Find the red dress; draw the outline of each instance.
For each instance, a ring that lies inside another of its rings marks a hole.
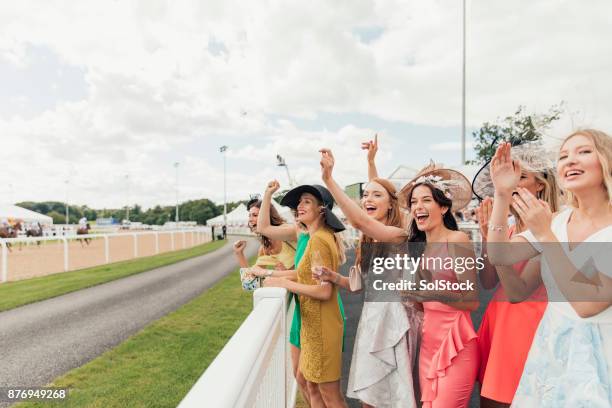
[[[496,401],[509,404],[514,398],[534,336],[547,305],[546,290],[542,284],[529,299],[520,303],[509,303],[503,288],[500,284],[485,312],[481,325],[478,331],[478,344],[481,358],[478,379],[481,385],[481,396]],[[520,275],[528,261],[524,261],[512,266]]]

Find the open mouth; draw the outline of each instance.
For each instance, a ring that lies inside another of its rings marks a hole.
[[[572,179],[581,175],[585,172],[584,171],[576,169],[570,169],[565,172],[564,177],[567,179]]]
[[[369,215],[371,215],[375,213],[377,209],[377,207],[372,205],[366,205],[365,208],[366,213]]]
[[[417,223],[422,223],[426,221],[428,219],[429,215],[430,214],[424,213],[417,213],[415,216]]]

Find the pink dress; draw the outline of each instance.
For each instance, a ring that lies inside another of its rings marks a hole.
[[[507,297],[501,284],[485,311],[478,333],[478,341],[481,360],[478,378],[481,385],[481,396],[499,402],[510,404],[514,398],[534,336],[547,306],[546,290],[543,285],[539,287],[529,300],[513,304],[507,301]],[[523,271],[527,261],[516,263],[513,267],[519,274]]]
[[[459,408],[468,406],[479,366],[479,358],[477,340],[477,335],[474,329],[469,311],[459,310],[449,305],[439,302],[431,301],[423,303],[424,311],[424,316],[421,347],[419,357],[419,376],[422,396],[423,408]],[[432,270],[434,280],[445,280],[453,282],[457,282],[454,270]],[[445,252],[435,256],[448,257],[448,247]],[[441,250],[445,247],[440,245]]]

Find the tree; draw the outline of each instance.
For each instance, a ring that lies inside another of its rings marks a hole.
[[[476,159],[468,162],[468,164],[480,164],[489,160],[493,155],[498,145],[502,142],[509,142],[514,145],[523,142],[541,140],[544,131],[549,128],[551,123],[559,119],[564,111],[563,101],[560,104],[552,106],[547,113],[541,114],[529,114],[525,112],[525,106],[519,106],[513,115],[507,117],[502,120],[498,119],[495,123],[485,122],[480,129],[471,133],[475,140],[474,149],[478,155]]]

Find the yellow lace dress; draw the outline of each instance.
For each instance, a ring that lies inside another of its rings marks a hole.
[[[338,302],[337,286],[332,284],[333,292],[329,300],[321,301],[303,295],[299,296],[301,319],[301,350],[299,366],[306,380],[315,383],[322,383],[336,381],[341,378],[342,341],[343,333],[343,319],[340,313]],[[311,236],[302,259],[297,270],[299,284],[318,285],[318,281],[312,279],[311,267],[313,258],[313,253],[318,252],[322,265],[334,271],[338,271],[339,263],[339,255],[332,231],[326,227],[322,227]]]

